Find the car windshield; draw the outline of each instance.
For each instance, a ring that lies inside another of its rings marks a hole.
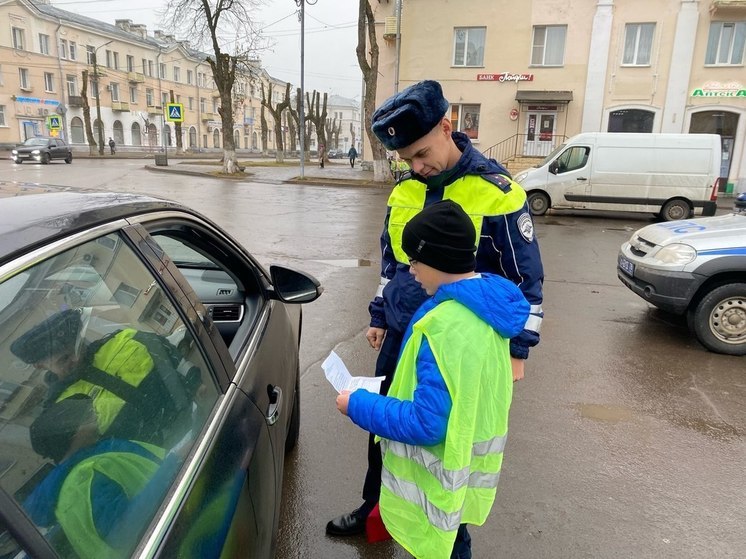
[[[24,146],[47,145],[48,140],[44,138],[30,138],[23,143]]]
[[[547,157],[534,167],[542,167],[553,160],[558,153],[565,148],[566,144],[563,143],[552,151]]]

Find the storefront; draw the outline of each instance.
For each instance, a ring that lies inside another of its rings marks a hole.
[[[566,138],[567,125],[566,110],[567,106],[573,99],[573,91],[544,91],[518,90],[515,96],[520,106],[519,129],[523,147],[523,156],[546,156]]]

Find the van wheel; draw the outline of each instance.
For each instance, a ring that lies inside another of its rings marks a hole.
[[[690,317],[690,324],[697,338],[708,350],[718,353],[733,355],[746,355],[746,283],[731,283],[714,288],[704,296],[693,310]]]
[[[545,214],[550,207],[550,201],[548,196],[542,192],[530,192],[527,198],[529,208],[532,214],[536,216],[541,216]]]
[[[661,219],[665,221],[671,221],[685,219],[691,216],[692,210],[688,203],[683,200],[675,199],[677,200],[670,200],[663,205],[660,214]]]

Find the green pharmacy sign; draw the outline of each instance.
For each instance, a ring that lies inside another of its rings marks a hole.
[[[692,90],[691,97],[738,97],[746,99],[746,88],[741,84],[737,82],[733,82],[727,83],[711,82]]]

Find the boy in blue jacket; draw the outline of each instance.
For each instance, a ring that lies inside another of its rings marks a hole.
[[[393,380],[387,397],[361,390],[339,394],[336,407],[359,426],[381,438],[383,465],[380,505],[382,519],[391,535],[416,558],[471,558],[471,542],[465,524],[483,525],[494,501],[506,437],[513,382],[510,357],[510,339],[521,332],[529,315],[529,304],[516,284],[497,275],[475,273],[476,232],[473,222],[457,203],[447,199],[426,207],[404,226],[401,245],[410,261],[410,272],[430,297],[418,309],[407,327]]]

